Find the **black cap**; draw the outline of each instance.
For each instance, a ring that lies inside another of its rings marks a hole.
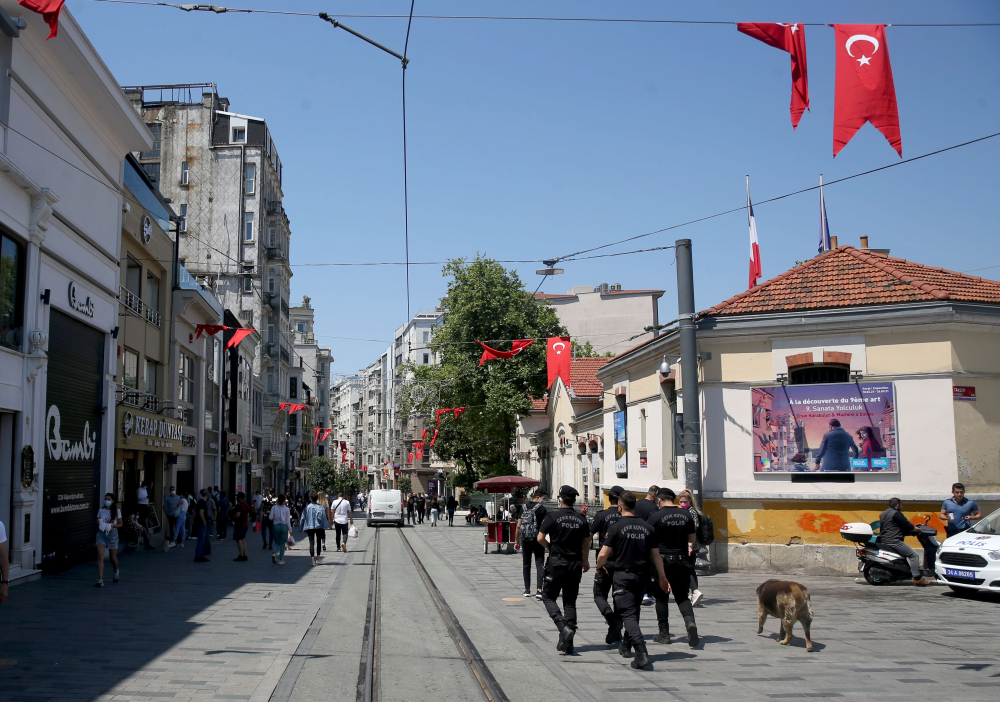
[[[659,489],[656,494],[657,499],[667,499],[672,500],[676,499],[676,494],[673,490],[664,487]]]
[[[559,497],[575,497],[579,495],[579,493],[576,489],[569,485],[563,485],[559,490]]]
[[[609,491],[609,496],[619,497],[624,493],[624,488],[617,486],[613,486]]]

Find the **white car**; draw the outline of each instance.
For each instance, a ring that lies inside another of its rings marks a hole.
[[[372,490],[369,494],[366,523],[368,527],[376,524],[394,524],[399,527],[403,527],[402,494],[400,490]]]
[[[945,540],[937,554],[936,573],[938,579],[946,582],[955,591],[961,593],[970,593],[976,591],[1000,592],[1000,509],[981,520],[969,529]]]

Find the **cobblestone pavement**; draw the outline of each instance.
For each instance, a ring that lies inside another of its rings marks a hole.
[[[754,589],[766,575],[727,574],[703,578],[704,606],[696,609],[703,644],[690,650],[674,605],[670,616],[677,638],[670,646],[648,643],[654,669],[636,672],[602,641],[606,630],[590,596],[591,573],[584,576],[575,657],[555,652],[556,632],[539,601],[522,599],[521,556],[483,553],[482,528],[407,526],[405,535],[510,700],[708,699],[723,695],[744,701],[823,697],[889,701],[928,697],[972,701],[1000,699],[1000,598],[960,598],[941,587],[919,589],[906,585],[877,588],[846,578],[794,578],[810,587],[816,616],[813,632],[816,653],[806,653],[799,626],[791,646],[776,645],[777,622],[770,618],[763,635],[757,637]],[[95,589],[93,564],[14,588],[0,614],[0,702],[55,700],[242,700],[303,702],[356,699],[373,531],[358,523],[361,533],[347,554],[334,552],[332,531],[323,563],[311,569],[305,543],[286,555],[287,566],[273,565],[256,535],[251,535],[249,563],[234,563],[235,545],[213,542],[212,563],[193,564],[193,547],[122,555],[122,582]],[[383,693],[413,702],[425,699],[480,699],[473,683],[462,683],[464,672],[397,543],[384,539],[383,572],[386,584],[382,624],[387,656]],[[641,612],[647,640],[655,633],[655,616],[649,606]]]

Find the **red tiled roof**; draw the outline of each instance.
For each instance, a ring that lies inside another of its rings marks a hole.
[[[663,295],[665,290],[641,289],[636,290],[609,290],[606,294],[634,294],[645,293]],[[576,297],[578,294],[566,293],[557,294],[541,293],[535,293],[535,299],[548,299],[569,298]]]
[[[571,375],[572,389],[577,397],[600,397],[603,392],[603,385],[596,377],[596,372],[613,359],[606,357],[598,358],[582,358],[574,359],[571,363]]]
[[[703,312],[701,316],[726,315],[939,300],[951,300],[1000,303],[1000,282],[860,250],[846,244],[819,256]]]
[[[532,405],[532,410],[538,410],[545,411],[547,407],[548,397],[546,393],[546,396],[541,399],[530,398]]]

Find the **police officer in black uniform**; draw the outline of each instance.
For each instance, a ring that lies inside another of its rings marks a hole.
[[[622,639],[621,633],[623,622],[615,613],[613,607],[608,603],[608,598],[612,585],[612,575],[609,564],[604,567],[596,570],[594,581],[593,594],[595,603],[608,625],[608,632],[605,640],[608,645],[619,643]],[[624,490],[618,486],[614,486],[608,491],[609,508],[598,512],[590,526],[592,537],[596,537],[599,550],[603,546],[608,528],[619,520],[621,516],[619,509],[619,499]]]
[[[577,627],[576,604],[582,573],[589,570],[590,531],[587,519],[573,508],[578,491],[571,486],[563,485],[559,491],[560,509],[547,514],[539,528],[537,540],[542,547],[549,549],[549,557],[546,564],[542,600],[548,613],[559,631],[557,650],[573,655],[573,640]],[[561,591],[564,612],[560,611],[557,601]]]
[[[616,614],[624,621],[625,635],[619,650],[622,657],[631,657],[633,648],[636,655],[630,666],[636,670],[648,666],[650,662],[639,625],[639,615],[643,596],[649,583],[650,566],[655,567],[658,584],[663,591],[670,590],[666,580],[655,531],[647,522],[635,516],[636,496],[630,491],[625,491],[621,496],[619,502],[622,517],[607,530],[604,543],[597,559],[597,568],[603,568],[613,552],[613,595]]]
[[[649,517],[648,522],[655,530],[665,574],[676,603],[682,615],[688,635],[689,647],[698,646],[699,640],[692,603],[688,600],[691,569],[690,553],[696,537],[696,528],[690,512],[675,506],[676,494],[668,488],[660,488],[656,495],[660,508]],[[656,600],[655,607],[658,624],[658,633],[653,639],[655,643],[671,644],[668,617],[669,611],[667,593],[654,580],[650,585],[650,592]]]

